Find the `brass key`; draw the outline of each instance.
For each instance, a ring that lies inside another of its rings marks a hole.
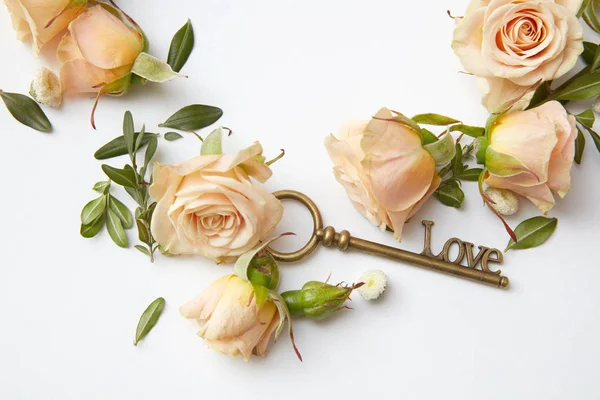
[[[314,226],[313,234],[307,244],[296,252],[284,253],[269,249],[276,261],[289,262],[297,261],[312,253],[320,243],[327,247],[335,245],[342,251],[352,248],[371,254],[409,263],[421,267],[501,288],[507,288],[509,284],[509,279],[497,273],[480,270],[456,264],[437,258],[415,253],[354,237],[347,231],[336,232],[334,228],[330,226],[323,228],[323,221],[319,210],[314,202],[307,196],[299,192],[291,190],[284,190],[273,193],[280,200],[290,199],[298,201],[306,206],[312,215]]]

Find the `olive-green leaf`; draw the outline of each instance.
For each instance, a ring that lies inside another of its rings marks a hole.
[[[222,110],[216,107],[205,105],[195,104],[184,107],[175,113],[159,126],[160,127],[172,128],[184,131],[195,131],[211,125],[220,119],[223,114]]]
[[[456,147],[454,159],[453,157],[452,162],[452,169],[453,175],[457,176],[461,174],[463,170],[463,155],[462,148],[460,144],[461,143],[456,143],[455,147]]]
[[[155,153],[156,153],[158,146],[158,140],[155,136],[149,143],[145,153],[145,157],[144,166],[147,167]]]
[[[430,131],[424,128],[421,128],[421,132],[423,137],[423,144],[426,145],[436,142],[438,140],[437,136]]]
[[[18,121],[27,126],[39,131],[47,133],[52,132],[52,127],[50,122],[45,114],[37,103],[29,97],[21,94],[5,92],[0,89],[0,96],[2,99],[11,115]]]
[[[585,62],[585,63],[589,65],[593,63],[595,54],[598,47],[598,45],[590,42],[583,42],[584,50],[582,54],[581,55]]]
[[[201,155],[217,155],[222,154],[222,136],[223,132],[222,128],[217,128],[208,135],[202,144],[201,151]]]
[[[124,228],[128,229],[132,228],[133,224],[133,217],[128,207],[112,195],[109,195],[109,206],[110,210],[114,212],[118,216],[121,221]]]
[[[576,119],[579,123],[588,128],[592,128],[595,122],[595,115],[593,111],[591,110],[587,110],[575,116]]]
[[[578,134],[575,143],[575,151],[574,160],[577,164],[581,164],[582,158],[586,143],[586,140],[580,128],[578,126]]]
[[[82,224],[80,230],[80,234],[85,238],[91,238],[97,235],[101,230],[104,225],[105,221],[105,217],[103,213],[91,223],[86,225]]]
[[[156,324],[165,307],[165,301],[163,297],[159,297],[150,304],[143,313],[140,318],[137,326],[134,343],[135,346],[151,331]]]
[[[124,116],[123,125],[123,135],[128,154],[131,156],[133,155],[136,138],[135,137],[133,117],[130,111],[126,111]]]
[[[442,182],[438,188],[435,193],[437,197],[440,201],[444,205],[456,208],[460,208],[464,200],[464,193],[460,187],[457,181],[452,179]]]
[[[84,226],[90,224],[100,216],[104,211],[106,207],[106,197],[107,196],[103,195],[87,203],[82,210],[81,215],[81,222]]]
[[[586,128],[586,129],[592,138],[593,141],[598,151],[600,151],[600,136],[593,130],[589,128]]]
[[[107,230],[110,236],[114,243],[123,248],[128,247],[128,240],[124,229],[120,219],[111,209],[108,209],[106,217],[106,224]]]
[[[481,127],[472,126],[461,124],[458,124],[451,126],[449,130],[452,132],[454,131],[458,131],[468,136],[474,137],[475,138],[480,137],[485,135],[485,128]]]
[[[461,122],[457,120],[446,116],[431,113],[423,114],[415,115],[412,120],[420,124],[441,126],[445,126],[453,124],[460,123]]]
[[[122,169],[112,167],[108,165],[104,164],[101,167],[105,174],[114,182],[122,186],[134,188],[138,187],[136,179],[135,172],[131,167]]]
[[[576,14],[578,18],[582,17],[582,16],[589,6],[592,0],[583,0],[583,1],[579,10],[577,14]]]
[[[103,160],[111,158],[128,154],[128,151],[124,136],[119,136],[104,145],[99,149],[95,152],[94,157],[98,160]],[[154,133],[145,132],[143,139],[140,144],[139,148],[143,148],[152,138],[156,138],[158,135]],[[136,139],[140,133],[135,133]]]
[[[472,169],[467,169],[461,173],[460,174],[460,175],[456,177],[461,180],[467,181],[471,181],[475,182],[478,181],[480,175],[483,171],[483,169],[481,168],[470,168]]]
[[[595,9],[594,0],[591,0],[588,5],[583,12],[582,16],[584,20],[588,25],[591,29],[600,34],[600,22],[598,19]]]
[[[565,100],[572,101],[581,101],[590,99],[600,95],[600,71],[595,71],[597,72],[583,74],[575,78],[567,85],[563,88],[559,89],[550,96],[550,100],[556,100],[561,101]]]
[[[104,194],[108,193],[108,191],[110,188],[110,181],[99,181],[101,182],[97,182],[93,187],[93,190],[99,193]]]
[[[131,72],[149,81],[157,83],[163,83],[179,77],[184,77],[184,76],[172,70],[171,66],[167,63],[149,54],[142,52],[137,57],[132,67]]]
[[[167,59],[167,62],[175,72],[179,72],[188,60],[194,46],[194,34],[192,25],[189,18],[185,25],[180,28],[173,37],[171,42]]]
[[[141,130],[140,128],[140,132],[136,135],[135,139],[134,150],[132,151],[137,152],[142,146],[143,140],[145,137],[145,125],[143,124]]]
[[[148,230],[149,225],[148,222],[147,222],[140,218],[136,219],[136,223],[138,231],[138,237],[141,242],[148,244],[151,242],[150,237]]]
[[[547,240],[552,235],[556,228],[558,221],[556,218],[549,218],[541,216],[537,216],[526,220],[520,223],[514,231],[518,241],[516,243],[514,240],[510,239],[506,248],[505,251],[512,249],[527,249],[539,246]]]
[[[134,247],[139,251],[148,256],[150,256],[150,252],[147,247],[140,245],[135,245]]]
[[[180,134],[176,132],[168,132],[164,134],[164,138],[168,141],[174,141],[182,138],[184,137]]]

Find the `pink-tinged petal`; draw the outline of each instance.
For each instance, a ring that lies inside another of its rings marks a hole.
[[[377,202],[389,212],[406,210],[420,200],[428,190],[435,173],[435,161],[431,156],[422,146],[421,139],[417,132],[402,123],[384,120],[394,117],[388,109],[381,109],[368,125],[361,143],[366,156],[361,163],[363,167],[370,187]]]
[[[525,111],[512,112],[498,118],[496,124],[491,131],[490,140],[490,146],[495,152],[513,157],[522,163],[532,173],[523,173],[513,177],[513,182],[525,186],[532,186],[546,183],[548,176],[548,165],[551,154],[557,142],[554,122],[547,117],[555,113],[566,115],[564,108],[557,102],[549,102],[537,108]]]
[[[89,8],[69,25],[69,30],[85,59],[95,66],[104,69],[112,69],[132,64],[142,50],[143,40],[141,34],[133,30],[120,20],[102,7],[98,5]]]
[[[471,14],[477,10],[477,9],[488,6],[491,0],[471,0],[465,12],[465,16],[467,16]]]
[[[132,65],[128,65],[111,70],[107,70],[96,67],[85,60],[81,59],[73,59],[61,65],[60,72],[61,86],[63,93],[71,94],[76,93],[97,93],[100,86],[113,82],[127,75],[130,71]]]
[[[510,182],[510,178],[503,178],[490,175],[485,181],[486,184],[492,187],[510,190],[527,198],[545,214],[554,206],[555,201],[551,191],[546,184],[525,187],[523,186],[515,185]]]
[[[69,8],[62,13],[50,26],[46,28],[47,24],[55,17],[69,4],[70,0],[60,0],[56,1],[40,0],[19,0],[22,6],[23,15],[28,24],[32,34],[35,54],[38,54],[43,46],[61,32],[66,29],[70,22],[74,20],[85,8],[82,6]]]
[[[171,211],[171,205],[175,198],[175,187],[171,186],[157,203],[156,207],[153,213],[152,218],[151,227],[152,235],[157,242],[166,250],[175,255],[185,253],[190,248],[180,241],[176,230],[170,217]]]
[[[190,319],[198,319],[205,320],[211,317],[213,311],[216,307],[225,290],[228,283],[232,275],[228,275],[220,278],[214,282],[201,294],[187,303],[181,306],[179,310],[181,315],[185,318]]]
[[[61,39],[57,49],[57,58],[60,63],[63,64],[71,60],[78,59],[83,59],[83,56],[79,50],[77,44],[69,33],[66,33]]]
[[[428,191],[422,199],[416,204],[412,207],[408,216],[408,219],[412,218],[420,209],[425,203],[433,194],[438,188],[442,181],[441,177],[436,173],[431,183],[431,185]]]
[[[149,189],[149,193],[152,199],[156,201],[160,201],[170,187],[174,187],[176,192],[182,179],[182,176],[174,171],[171,165],[162,164],[158,162],[154,162],[153,167],[153,182]]]
[[[250,146],[234,154],[225,154],[220,157],[213,163],[204,169],[208,172],[214,172],[221,173],[229,171],[238,166],[262,154],[263,150],[261,145],[259,142],[255,142]],[[264,168],[269,169],[266,165]]]
[[[498,111],[508,102],[514,99],[521,98],[511,108],[512,111],[521,110],[525,109],[529,104],[535,92],[535,89],[531,90],[529,86],[521,86],[514,83],[508,79],[500,78],[479,78],[477,81],[484,94],[482,98],[482,104],[490,113],[494,113]]]
[[[276,310],[267,328],[260,339],[254,350],[254,354],[259,355],[257,356],[262,356],[266,355],[271,338],[273,334],[277,328],[279,324],[279,318],[280,320],[279,314],[277,310]]]
[[[469,72],[479,76],[491,76],[491,73],[486,66],[486,61],[482,53],[483,29],[484,24],[485,8],[475,8],[472,12],[467,14],[464,18],[456,19],[456,25],[453,38],[452,45],[453,50],[459,58],[464,68]]]
[[[566,126],[557,122],[557,129],[558,143],[552,154],[549,165],[549,174],[548,185],[551,189],[556,191],[562,199],[570,189],[571,178],[570,174],[574,159],[575,149],[575,140],[577,136],[576,120],[573,116],[569,115]]]
[[[31,36],[31,30],[27,21],[19,0],[4,0],[10,15],[13,27],[16,32],[17,39],[23,41]]]
[[[580,9],[583,2],[583,0],[554,0],[555,3],[562,6],[566,7],[572,14],[576,14],[579,10]]]
[[[258,159],[256,156],[240,164],[241,167],[245,170],[247,174],[255,179],[260,183],[264,183],[272,176],[272,172],[270,168],[265,163],[263,159]]]

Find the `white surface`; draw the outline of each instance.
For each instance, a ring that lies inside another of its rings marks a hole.
[[[300,287],[306,280],[323,279],[332,271],[332,281],[352,281],[367,269],[383,269],[389,276],[389,288],[379,302],[367,303],[354,293],[354,311],[344,311],[322,324],[304,320],[295,323],[296,339],[305,361],[298,362],[286,337],[275,344],[267,358],[245,362],[209,351],[195,334],[195,324],[178,316],[177,308],[230,269],[199,258],[159,259],[152,265],[135,249],[119,250],[104,233],[92,241],[79,237],[79,212],[94,195],[91,185],[104,177],[92,152],[120,132],[123,112],[128,109],[151,130],[179,107],[193,103],[213,104],[224,108],[222,123],[235,131],[225,144],[232,151],[259,139],[270,156],[285,148],[287,155],[275,165],[269,189],[293,188],[312,196],[323,212],[325,223],[371,240],[394,244],[390,234],[380,232],[355,212],[331,172],[322,139],[347,119],[368,117],[383,105],[408,113],[436,112],[457,117],[470,124],[483,124],[486,118],[473,77],[457,73],[461,68],[450,47],[453,24],[445,10],[461,15],[467,0],[402,1],[153,1],[131,0],[121,4],[146,30],[153,54],[165,59],[172,34],[190,17],[196,33],[196,47],[184,71],[190,79],[140,88],[122,99],[102,99],[97,114],[98,131],[93,131],[87,121],[92,102],[87,98],[67,101],[60,111],[47,110],[56,131],[48,136],[18,125],[0,106],[2,181],[0,238],[3,250],[0,269],[0,399],[8,399],[290,399],[567,399],[599,399],[600,306],[598,246],[600,157],[589,139],[583,166],[573,168],[573,190],[551,213],[560,219],[559,229],[547,244],[536,250],[507,253],[503,271],[511,280],[511,290],[503,291],[381,259],[323,249],[302,263],[282,266],[282,290]],[[463,210],[448,209],[433,199],[406,229],[402,247],[419,252],[422,246],[421,218],[435,220],[433,239],[434,252],[451,236],[502,249],[508,239],[500,223],[480,203],[475,184],[465,184],[467,197]],[[15,40],[6,9],[0,6],[0,88],[25,93],[34,70],[49,60],[34,58],[29,47]],[[168,304],[157,326],[137,348],[131,345],[136,324],[143,308],[160,295]],[[309,237],[308,213],[288,203],[280,231],[295,230],[300,237],[288,240],[290,249]],[[197,154],[198,144],[192,136],[174,143],[162,142],[158,156],[163,161],[179,161]],[[513,226],[535,212],[529,205],[509,221]]]

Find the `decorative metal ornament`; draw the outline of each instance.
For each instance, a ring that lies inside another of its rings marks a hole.
[[[277,261],[288,262],[298,261],[312,253],[321,242],[326,248],[336,245],[338,249],[344,251],[350,248],[362,251],[371,254],[409,263],[417,266],[444,273],[500,288],[508,288],[510,279],[501,275],[501,270],[491,271],[489,267],[490,262],[502,264],[503,260],[502,252],[496,249],[479,246],[479,252],[475,256],[473,250],[473,244],[456,238],[449,239],[445,244],[442,251],[436,256],[432,253],[430,244],[432,221],[422,221],[425,228],[424,251],[419,254],[354,237],[347,231],[336,232],[332,226],[323,227],[323,219],[317,206],[309,197],[299,192],[291,190],[284,190],[273,193],[280,200],[295,200],[306,206],[312,215],[314,226],[313,234],[307,244],[295,252],[285,253],[270,249],[273,256]],[[458,246],[458,255],[454,260],[450,260],[450,251],[453,245]],[[467,257],[467,267],[460,264]],[[482,269],[476,269],[480,265]]]

